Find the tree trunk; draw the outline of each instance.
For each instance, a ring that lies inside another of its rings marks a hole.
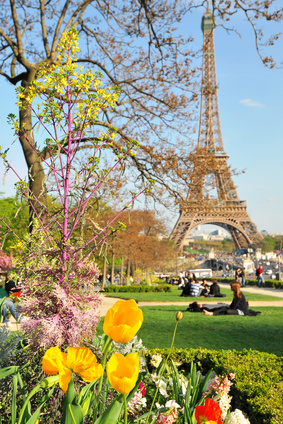
[[[100,288],[104,289],[105,285],[106,277],[107,261],[106,256],[104,256],[103,263],[103,272],[102,287]]]
[[[111,267],[111,285],[114,285],[114,265],[115,255],[112,251]]]
[[[28,177],[31,202],[29,220],[29,228],[31,233],[33,218],[38,214],[42,214],[43,210],[39,203],[46,204],[47,199],[45,183],[45,174],[40,157],[36,151],[36,145],[33,134],[32,125],[32,116],[30,108],[28,107],[19,111],[20,136],[19,137],[23,151],[28,170]],[[27,80],[22,81],[22,87],[28,88],[29,84],[35,77],[35,69],[31,72],[29,72]]]
[[[130,276],[130,267],[131,263],[129,259],[128,258],[127,265],[127,270],[126,272],[127,280]]]
[[[121,263],[120,278],[120,285],[124,284],[123,283],[124,266],[124,257],[121,258]]]
[[[131,261],[131,265],[130,272],[131,276],[134,277],[136,268],[136,264],[132,262]]]

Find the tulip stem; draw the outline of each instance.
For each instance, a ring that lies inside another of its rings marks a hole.
[[[156,397],[158,392],[159,386],[161,379],[169,358],[171,354],[175,339],[176,332],[178,323],[178,321],[176,321],[171,344],[167,357],[165,359],[157,384],[153,400],[152,401],[150,409],[146,420],[145,424],[147,424],[152,411],[153,407],[155,403]]]
[[[127,398],[125,393],[123,397],[124,399],[124,412],[125,410],[124,415],[124,424],[127,424]]]
[[[110,351],[112,343],[112,339],[111,339],[108,337],[105,343],[103,350],[103,358],[102,365],[103,371],[99,381],[98,389],[97,390],[95,407],[93,415],[93,422],[95,422],[97,415],[99,404],[100,392],[101,392],[104,376],[105,366],[108,352]]]

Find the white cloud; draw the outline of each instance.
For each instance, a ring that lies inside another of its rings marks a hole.
[[[241,103],[245,105],[245,106],[252,107],[263,107],[264,105],[251,99],[247,98],[248,99],[241,99],[240,102]]]
[[[279,199],[278,198],[274,198],[270,197],[271,198],[267,198],[264,200],[270,203],[275,203],[279,201]]]

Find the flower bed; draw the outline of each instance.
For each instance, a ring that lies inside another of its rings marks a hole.
[[[237,351],[235,350],[226,350],[214,351],[199,348],[201,349],[175,349],[171,352],[171,356],[178,369],[187,372],[191,361],[193,361],[198,364],[199,369],[203,374],[207,373],[209,369],[213,368],[218,375],[227,375],[231,372],[236,375],[231,388],[231,393],[233,397],[232,404],[233,408],[243,410],[248,414],[251,423],[258,424],[281,424],[283,421],[283,402],[282,398],[283,384],[283,367],[282,358],[272,354],[250,350]],[[152,358],[167,356],[168,350],[155,349],[147,352],[146,359],[150,369],[153,371]]]
[[[182,350],[172,349],[178,322],[182,317],[182,312],[177,313],[171,348],[166,350],[154,350],[147,352],[135,335],[142,324],[143,318],[142,312],[133,300],[119,300],[107,313],[103,327],[105,335],[84,346],[61,349],[53,346],[43,353],[37,353],[31,361],[31,368],[11,351],[9,367],[0,369],[2,391],[0,405],[2,424],[50,423],[75,424],[89,423],[96,424],[108,423],[173,424],[198,424],[214,422],[218,424],[282,424],[282,364],[278,357],[264,353],[249,351],[238,352],[234,351]],[[26,390],[34,370],[33,387]],[[42,374],[40,361],[43,355],[42,367],[47,377]],[[18,362],[16,366],[11,365],[14,361]],[[36,356],[37,366],[33,363]],[[51,409],[53,422],[50,420]]]

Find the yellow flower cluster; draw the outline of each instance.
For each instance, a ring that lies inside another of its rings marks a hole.
[[[49,375],[54,375],[59,373],[59,385],[65,393],[72,377],[72,372],[79,374],[82,379],[87,382],[91,382],[101,377],[103,373],[102,365],[98,364],[96,357],[88,348],[82,347],[69,347],[67,354],[63,352],[57,347],[53,347],[47,350],[43,358],[42,365],[44,372]],[[103,330],[108,337],[118,343],[126,343],[132,339],[140,328],[143,321],[143,315],[141,311],[134,300],[119,300],[115,304],[107,313],[104,322]],[[129,393],[135,386],[139,372],[139,358],[138,353],[132,353],[125,356],[119,353],[114,353],[109,360],[106,368],[108,380],[113,388],[120,393],[125,394]]]
[[[111,87],[102,88],[103,78],[102,74],[76,66],[75,54],[80,51],[78,44],[78,34],[75,29],[71,29],[70,31],[62,34],[58,47],[59,52],[56,63],[51,65],[45,62],[41,63],[37,72],[36,79],[26,88],[21,87],[17,88],[17,92],[18,102],[16,103],[20,109],[31,108],[33,102],[38,98],[37,106],[39,115],[44,123],[56,122],[64,124],[67,113],[62,110],[62,103],[66,104],[71,111],[71,123],[77,129],[85,131],[89,127],[98,120],[98,116],[102,111],[114,109],[119,97],[119,89]],[[111,141],[114,137],[114,132],[110,130],[107,134],[107,140]]]

